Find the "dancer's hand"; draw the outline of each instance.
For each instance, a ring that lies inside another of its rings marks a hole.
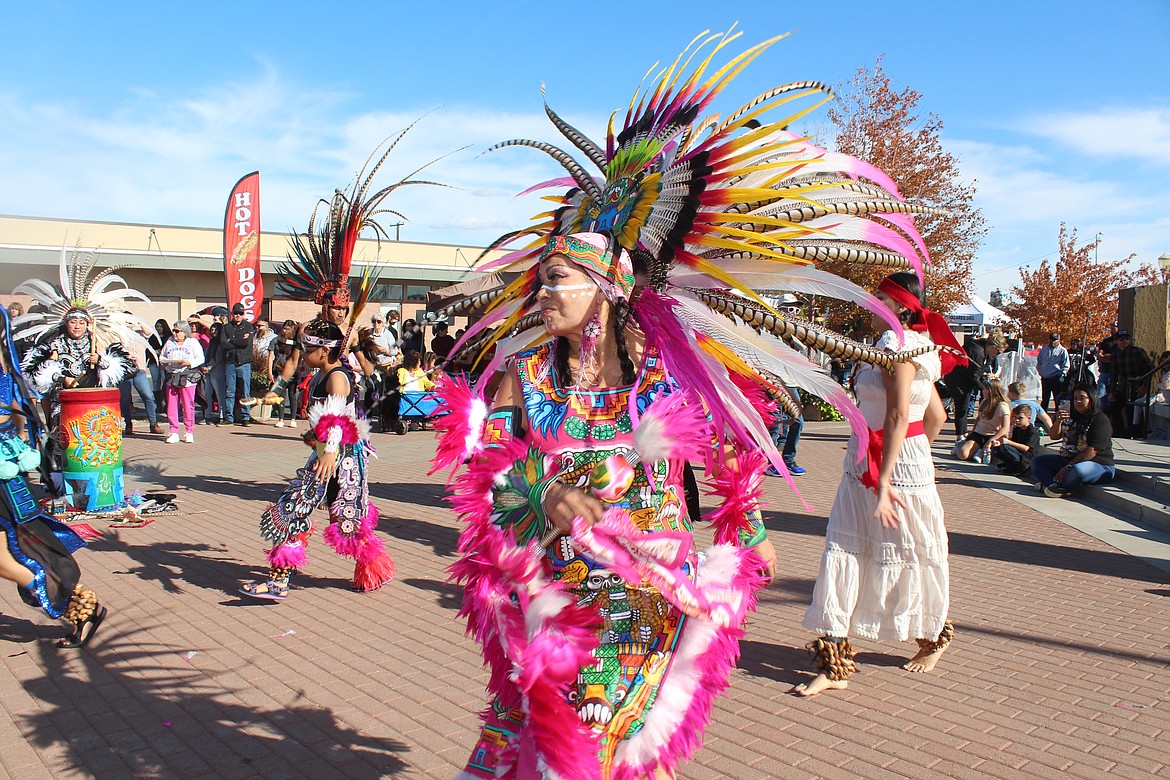
[[[570,534],[573,518],[579,516],[591,525],[600,521],[605,511],[601,502],[594,496],[578,488],[557,482],[549,486],[544,495],[543,506],[546,518],[551,525],[563,534]]]
[[[321,454],[313,464],[313,470],[314,474],[319,481],[324,481],[330,479],[336,471],[338,457],[336,452],[326,452]]]
[[[776,574],[777,568],[777,556],[773,546],[770,540],[766,539],[753,548],[763,558],[764,566],[761,571],[765,576],[765,587],[771,584]]]
[[[901,520],[896,508],[908,509],[907,505],[897,492],[890,486],[884,486],[879,489],[877,506],[874,512],[874,516],[886,529],[895,529],[899,527]]]

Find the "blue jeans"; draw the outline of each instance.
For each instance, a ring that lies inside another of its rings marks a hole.
[[[781,452],[785,463],[790,466],[795,464],[796,451],[801,435],[804,423],[803,416],[787,420],[787,433],[783,435],[784,442]],[[769,429],[774,445],[780,450],[781,432],[784,426],[784,421],[778,415],[773,424]]]
[[[229,419],[225,399],[225,370],[223,365],[217,365],[210,368],[204,379],[205,385],[205,399],[207,403],[204,414],[205,420],[212,414],[212,407],[213,399],[219,403],[220,411],[220,419]]]
[[[224,368],[225,372],[226,388],[223,420],[233,423],[237,394],[237,384],[242,383],[245,397],[251,395],[251,362],[237,365],[227,363]],[[241,407],[240,413],[241,421],[250,421],[250,413],[248,407]]]
[[[156,402],[155,395],[150,375],[147,371],[139,370],[129,379],[124,381],[120,386],[120,404],[123,417],[128,421],[132,419],[133,405],[131,391],[132,386],[137,392],[144,405],[148,421],[153,425],[157,422]]]
[[[1111,481],[1116,474],[1114,466],[1107,466],[1091,461],[1080,462],[1070,467],[1062,480],[1057,483],[1055,479],[1056,473],[1069,464],[1070,458],[1056,454],[1044,454],[1035,456],[1032,462],[1032,470],[1038,481],[1045,487],[1055,485],[1072,491],[1082,485],[1098,484]]]
[[[1021,475],[1028,469],[1028,465],[1024,461],[1025,453],[1005,444],[992,449],[992,463],[998,466],[1002,466],[1005,471],[1011,474],[1017,474]]]

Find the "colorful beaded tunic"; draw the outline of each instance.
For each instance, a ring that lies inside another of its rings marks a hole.
[[[580,551],[566,535],[547,545],[541,564],[548,578],[560,584],[577,605],[597,614],[598,644],[568,690],[568,701],[592,736],[603,777],[625,776],[615,768],[652,765],[670,740],[663,728],[689,730],[696,741],[707,713],[701,704],[692,713],[693,695],[676,695],[657,712],[661,686],[677,682],[673,677],[700,677],[694,654],[711,644],[709,627],[685,615],[648,582],[631,582]],[[559,386],[553,366],[551,343],[518,354],[513,367],[519,381],[527,422],[526,444],[550,457],[560,481],[587,489],[591,472],[610,455],[628,455],[634,451],[630,404],[632,399],[639,417],[655,403],[678,389],[655,352],[649,349],[634,386],[598,389]],[[637,467],[633,484],[622,498],[608,506],[629,510],[632,523],[643,533],[692,531],[682,487],[683,461],[656,462],[649,470]],[[529,718],[522,708],[496,697],[485,717],[485,727],[462,778],[490,778],[509,764],[520,732]],[[511,510],[497,506],[490,522],[513,533],[519,545],[541,538],[545,525],[527,506]],[[697,575],[697,553],[688,546],[681,573],[693,581]],[[678,690],[694,689],[691,679],[679,683]],[[721,671],[725,677],[731,664],[724,663]]]

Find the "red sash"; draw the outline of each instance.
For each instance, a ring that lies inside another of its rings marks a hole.
[[[884,442],[884,429],[874,430],[870,429],[869,434],[869,440],[867,452],[867,471],[861,475],[861,483],[867,487],[876,491],[878,484],[878,478],[882,461]],[[909,423],[904,439],[925,435],[923,420]]]

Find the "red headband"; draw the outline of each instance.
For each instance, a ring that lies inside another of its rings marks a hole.
[[[884,293],[895,302],[905,307],[916,315],[910,329],[920,332],[928,332],[934,343],[940,347],[940,358],[942,365],[942,376],[946,375],[957,366],[966,366],[969,361],[946,321],[942,316],[924,306],[919,299],[908,290],[887,277],[878,286],[878,292]]]

